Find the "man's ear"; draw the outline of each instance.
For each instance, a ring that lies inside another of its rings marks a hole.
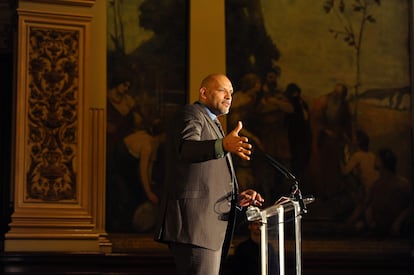
[[[200,96],[201,98],[206,99],[207,98],[206,91],[207,93],[207,89],[204,87],[200,88],[200,92],[199,90]]]

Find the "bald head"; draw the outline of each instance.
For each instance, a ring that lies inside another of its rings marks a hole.
[[[221,74],[210,74],[202,80],[200,87],[199,96],[199,101],[206,105],[214,114],[218,115],[227,114],[230,108],[232,97],[233,89],[232,85],[230,81],[225,75]]]
[[[204,87],[208,88],[210,86],[215,82],[217,81],[217,78],[223,77],[228,78],[225,75],[221,74],[211,74],[207,76],[202,80],[200,87],[200,89]]]

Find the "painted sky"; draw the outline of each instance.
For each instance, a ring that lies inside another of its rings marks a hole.
[[[350,86],[354,85],[356,65],[355,50],[349,46],[341,39],[336,39],[329,31],[329,27],[340,30],[344,27],[334,14],[326,14],[323,8],[324,0],[261,0],[267,31],[281,52],[281,57],[278,64],[282,69],[281,85],[291,82],[295,82],[304,88],[304,92],[316,96],[330,91],[336,82],[343,82]],[[374,24],[368,23],[364,31],[361,54],[361,85],[362,90],[369,88],[381,88],[409,86],[408,23],[408,15],[409,9],[407,0],[382,0],[380,6],[374,5],[370,6],[370,12],[376,20]],[[354,12],[348,15],[355,29],[359,29],[355,24],[359,21]],[[355,0],[349,0],[345,3],[349,6]]]
[[[140,16],[139,8],[144,0],[130,0],[126,1],[122,1],[121,9],[122,17],[122,23],[124,28],[125,38],[125,52],[128,54],[134,51],[139,45],[148,40],[153,36],[153,32],[144,29],[139,26],[139,14]],[[114,45],[111,40],[110,35],[115,33],[114,12],[112,8],[108,4],[107,13],[107,28],[108,32],[107,39],[107,44],[108,50],[114,50]]]

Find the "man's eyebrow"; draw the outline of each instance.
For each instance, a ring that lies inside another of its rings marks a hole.
[[[234,89],[233,88],[229,89],[223,86],[219,86],[215,89],[217,90],[222,91],[228,90],[232,95],[234,91]]]

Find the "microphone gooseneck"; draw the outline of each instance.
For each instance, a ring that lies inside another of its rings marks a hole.
[[[305,214],[308,211],[305,204],[300,190],[298,181],[294,174],[286,167],[280,163],[270,155],[265,153],[265,156],[271,166],[275,168],[282,173],[285,177],[293,182],[290,195],[291,199],[293,199],[299,202],[300,209],[301,214]]]

